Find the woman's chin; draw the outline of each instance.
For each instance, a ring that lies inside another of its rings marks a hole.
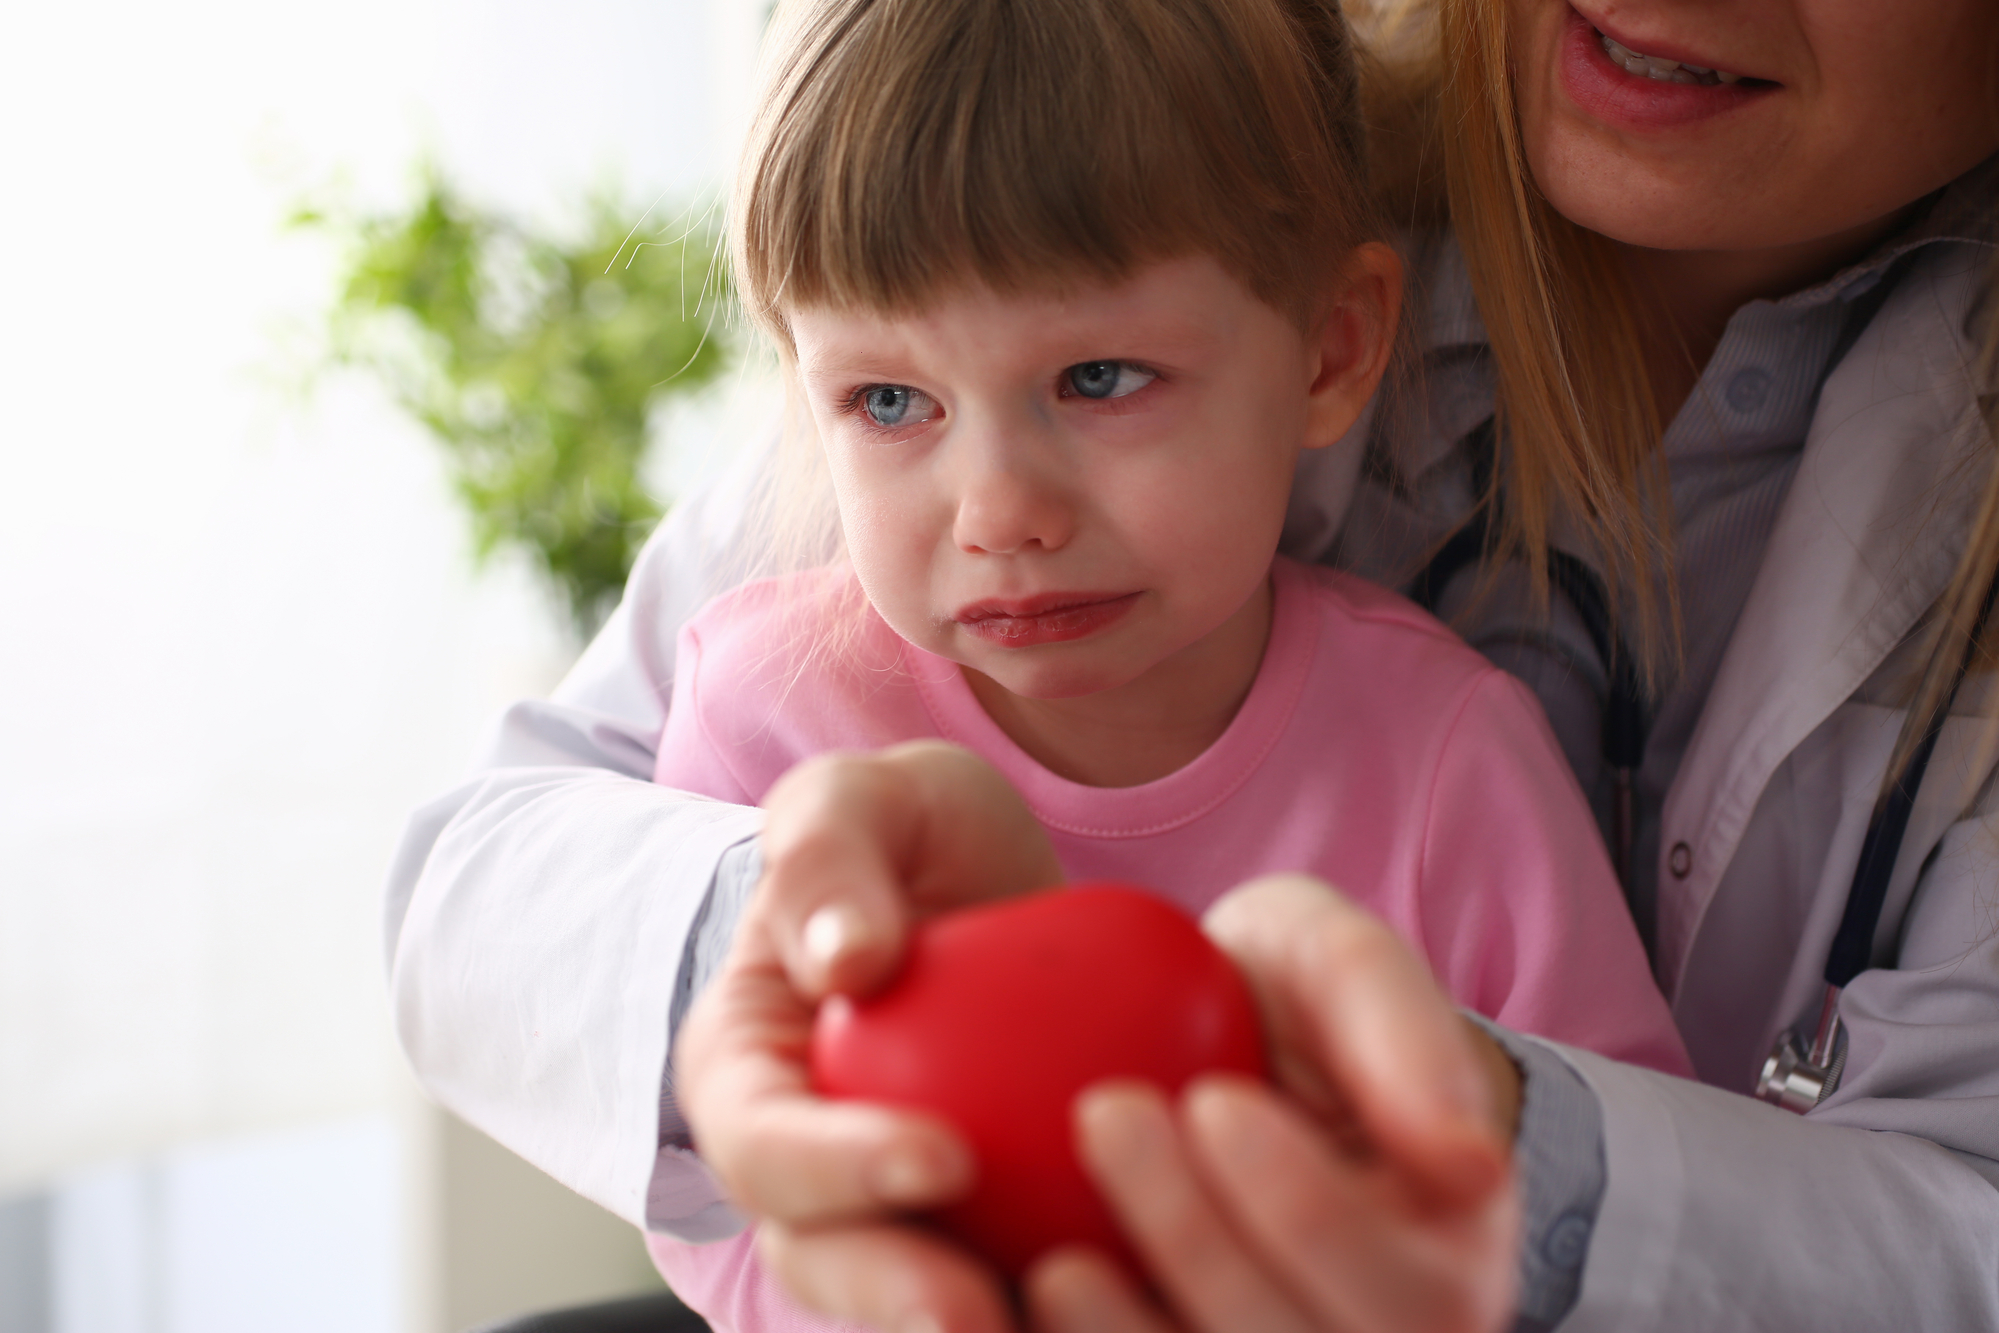
[[[1651,155],[1621,150],[1608,132],[1573,121],[1550,127],[1530,149],[1530,164],[1551,206],[1571,223],[1626,245],[1663,251],[1764,249],[1798,242],[1813,230],[1794,210],[1788,217],[1760,207],[1743,205],[1726,183],[1736,172],[1754,169],[1738,160],[1709,161],[1665,154]]]

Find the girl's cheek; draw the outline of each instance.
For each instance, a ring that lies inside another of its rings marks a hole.
[[[843,523],[851,541],[856,525],[872,521],[872,516],[896,502],[898,490],[906,487],[906,481],[884,450],[842,442],[827,448],[827,461]]]
[[[940,537],[937,522],[925,520],[932,508],[906,478],[878,472],[873,476],[854,473],[836,483],[843,532],[850,560],[877,601],[901,603],[922,592],[930,562],[930,554]]]

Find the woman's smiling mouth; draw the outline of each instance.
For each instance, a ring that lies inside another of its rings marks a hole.
[[[1567,17],[1560,67],[1563,85],[1578,108],[1602,122],[1628,130],[1663,130],[1704,120],[1756,101],[1779,86],[1767,80],[1703,64],[1702,57],[1689,50],[1668,54],[1635,46],[1605,31],[1572,6]]]
[[[1624,46],[1599,30],[1597,36],[1603,49],[1613,62],[1632,74],[1664,82],[1704,85],[1733,84],[1741,82],[1744,76],[1726,71],[1706,68],[1662,57],[1643,54]]]
[[[1119,621],[1133,608],[1139,593],[1059,592],[1018,599],[991,599],[961,607],[951,619],[971,634],[997,646],[1012,648],[1071,641],[1096,633]]]

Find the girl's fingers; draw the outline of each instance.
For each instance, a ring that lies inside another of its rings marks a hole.
[[[997,1277],[953,1246],[913,1228],[881,1224],[848,1226],[824,1230],[799,1229],[766,1222],[759,1227],[758,1242],[765,1264],[804,1304],[836,1318],[892,1333],[1011,1333],[1014,1327]]]
[[[1060,880],[1051,846],[1021,800],[995,770],[963,749],[928,741],[872,755],[831,755],[801,763],[772,788],[763,843],[765,874],[724,966],[692,1009],[677,1040],[676,1086],[701,1151],[741,1205],[758,1214],[800,1224],[945,1202],[969,1189],[975,1165],[963,1141],[936,1118],[874,1105],[822,1101],[811,1092],[807,1064],[814,1001],[832,991],[865,992],[892,977],[912,917],[952,903],[1016,893]]]
[[[1444,1213],[1412,1205],[1407,1191],[1386,1165],[1357,1162],[1335,1151],[1305,1116],[1268,1088],[1237,1077],[1212,1077],[1190,1086],[1181,1105],[1188,1150],[1206,1186],[1263,1262],[1323,1320],[1340,1327],[1481,1333],[1504,1327],[1512,1311],[1517,1208],[1510,1190],[1495,1191],[1481,1206]]]
[[[812,1095],[804,1061],[812,1012],[794,993],[768,942],[745,934],[732,957],[693,1008],[683,1026],[676,1055],[676,1085],[701,1153],[741,1205],[755,1213],[800,1223],[943,1202],[970,1187],[974,1169],[970,1151],[956,1134],[932,1117],[865,1103],[824,1101]]]
[[[1509,1149],[1498,1127],[1492,1074],[1469,1041],[1461,1019],[1421,962],[1386,925],[1313,878],[1279,874],[1250,882],[1221,899],[1203,919],[1208,933],[1238,962],[1256,992],[1279,1072],[1298,1067],[1325,1081],[1371,1147],[1383,1152],[1435,1194],[1439,1204],[1476,1205],[1506,1181]]]
[[[1195,1327],[1217,1333],[1309,1333],[1329,1326],[1314,1323],[1271,1273],[1257,1263],[1208,1196],[1184,1150],[1172,1112],[1157,1089],[1139,1083],[1117,1082],[1096,1085],[1077,1099],[1075,1123],[1079,1153],[1137,1249],[1178,1310]]]
[[[1034,1333],[1179,1333],[1180,1327],[1144,1298],[1113,1262],[1089,1249],[1063,1249],[1040,1259],[1025,1279],[1023,1295]]]
[[[989,764],[957,746],[923,740],[869,755],[826,755],[799,764],[774,786],[764,804],[769,816],[763,840],[764,876],[758,903],[794,985],[814,999],[834,991],[862,995],[892,977],[911,917],[946,907],[1017,894],[1060,882],[1061,872],[1045,833],[1015,791]]]
[[[957,745],[928,740],[905,743],[881,752],[880,761],[904,773],[914,796],[918,818],[901,865],[907,891],[918,907],[937,909],[1011,896],[1060,884],[1064,876],[1044,829],[1014,787],[984,759]]]
[[[865,993],[892,977],[909,921],[909,909],[900,888],[898,870],[916,817],[903,773],[860,755],[826,755],[799,763],[774,785],[763,803],[768,815],[762,841],[763,873],[751,914],[764,929],[789,978],[802,995],[815,999],[834,991]]]

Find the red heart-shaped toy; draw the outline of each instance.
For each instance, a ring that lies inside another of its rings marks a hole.
[[[1251,995],[1232,964],[1184,913],[1150,893],[1126,886],[1099,883],[968,909],[926,923],[913,932],[904,969],[890,988],[858,1002],[835,996],[820,1007],[812,1035],[809,1064],[821,1094],[919,1108],[938,1114],[964,1134],[978,1157],[978,1182],[971,1196],[935,1214],[943,1227],[1018,1278],[1041,1253],[1064,1243],[1085,1243],[1130,1260],[1118,1227],[1075,1158],[1070,1107],[1080,1089],[1109,1077],[1138,1078],[1176,1093],[1192,1076],[1214,1070],[1263,1077],[1261,1036]]]

